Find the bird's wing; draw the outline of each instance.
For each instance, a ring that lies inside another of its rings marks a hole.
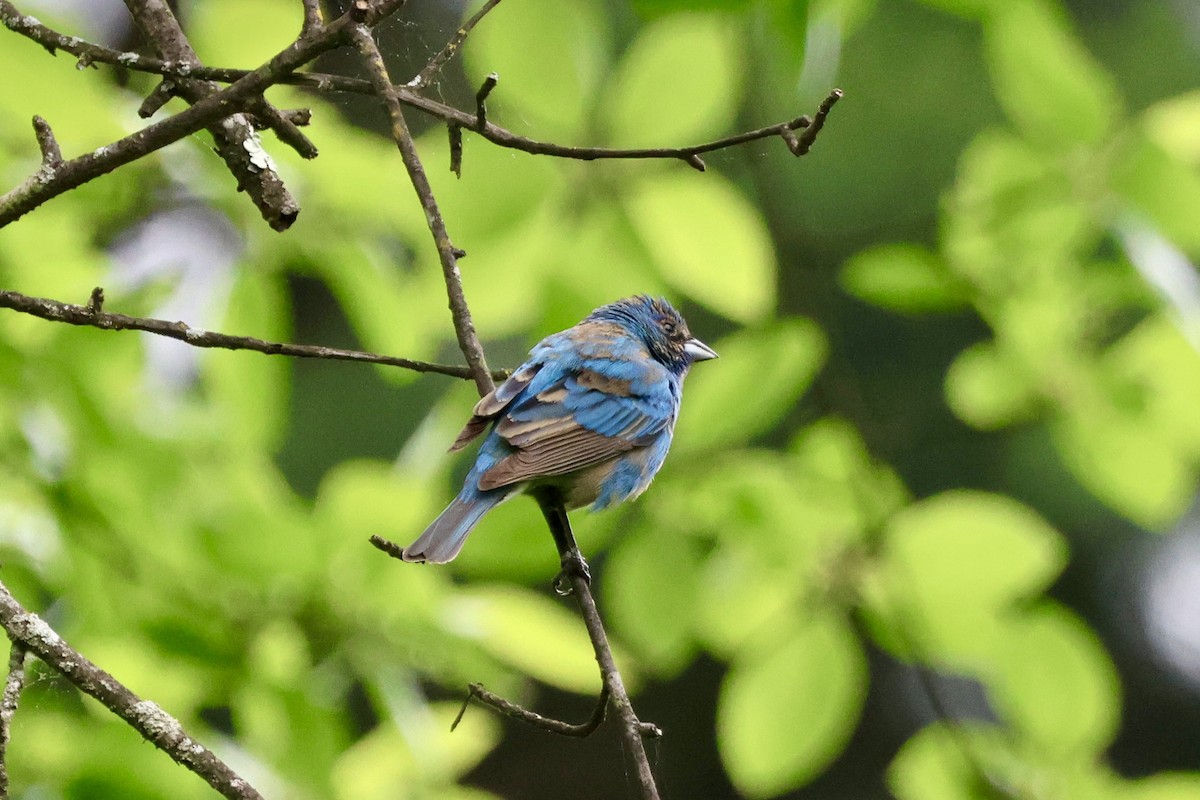
[[[644,352],[618,353],[599,352],[581,359],[576,352],[563,363],[548,362],[538,381],[532,382],[500,414],[494,430],[515,450],[481,475],[478,488],[488,490],[539,477],[565,474],[605,461],[650,442],[672,425],[678,404],[678,393],[665,368]]]
[[[450,447],[449,452],[456,452],[464,447],[481,434],[494,419],[528,387],[541,368],[543,364],[537,361],[529,361],[522,365],[505,381],[479,400],[473,410],[473,414]]]

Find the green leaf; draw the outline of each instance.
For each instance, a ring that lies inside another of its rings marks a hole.
[[[1135,781],[1130,781],[1124,785],[1120,793],[1114,793],[1114,800],[1195,800],[1200,797],[1200,774],[1193,772],[1188,773],[1162,773]]]
[[[1006,766],[1015,773],[1013,759],[1005,751],[1002,732],[997,729],[973,724],[948,726],[942,722],[925,728],[905,742],[888,769],[887,785],[899,800],[998,800],[1005,796],[992,787],[988,779],[1000,764]]]
[[[1200,90],[1195,90],[1159,102],[1147,109],[1143,116],[1145,129],[1149,138],[1171,157],[1177,161],[1194,167],[1200,165]]]
[[[288,421],[287,397],[290,369],[288,358],[260,357],[253,353],[228,353],[224,351],[209,351],[201,361],[213,410],[219,415],[219,424],[230,433],[230,440],[240,446],[274,450],[282,440]],[[281,282],[274,276],[248,270],[239,272],[228,301],[221,330],[271,340],[289,340],[287,320],[289,310]]]
[[[759,212],[732,184],[715,173],[701,174],[677,171],[638,181],[624,198],[630,220],[663,278],[675,289],[731,319],[747,323],[768,316],[775,306],[776,261],[769,234]]]
[[[1095,633],[1065,608],[1048,603],[1037,610],[1007,623],[998,637],[986,680],[990,696],[1002,717],[1047,758],[1089,758],[1101,752],[1113,739],[1119,719],[1119,677]]]
[[[676,530],[652,524],[625,538],[611,554],[607,563],[604,596],[613,618],[624,639],[643,656],[643,660],[657,676],[671,677],[686,667],[694,655],[692,628],[696,598],[699,558],[694,544]]]
[[[721,358],[697,365],[687,379],[675,441],[687,448],[712,447],[745,440],[771,429],[794,404],[812,380],[825,358],[826,343],[818,327],[807,320],[797,318],[778,323],[769,328],[739,332],[713,345]]]
[[[801,627],[777,633],[766,648],[744,651],[732,665],[722,687],[717,710],[717,738],[721,756],[732,781],[743,793],[755,798],[774,796],[807,783],[840,752],[856,726],[866,692],[866,662],[854,634],[842,619],[829,614],[805,620]]]
[[[568,691],[593,694],[599,690],[599,676],[589,638],[576,617],[561,605],[531,591],[511,586],[498,585],[473,588],[463,592],[451,602],[447,611],[447,627],[476,641],[498,659],[543,682]],[[627,667],[622,671],[627,683],[634,683]]]
[[[608,18],[594,1],[573,3],[568,14],[554,0],[530,0],[499,7],[472,34],[464,50],[469,80],[479,84],[488,73],[497,72],[500,82],[488,102],[490,119],[508,127],[518,127],[523,135],[569,143],[581,135],[598,84],[607,66],[610,37]]]
[[[250,68],[261,63],[289,45],[298,33],[302,22],[301,8],[285,0],[257,0],[251,4],[237,0],[205,0],[205,2],[188,8],[187,33],[201,60],[206,64],[217,64]]]
[[[1110,78],[1070,33],[1060,15],[1055,15],[1042,0],[1012,0],[1004,4],[997,4],[984,28],[986,50],[997,97],[1012,120],[1034,139],[1058,145],[1078,143],[1095,144],[1109,132],[1120,111],[1119,97]]]
[[[1014,601],[1039,592],[1061,570],[1067,558],[1063,538],[1030,509],[1005,496],[962,490],[943,493],[908,507],[895,516],[887,528],[879,583],[864,587],[869,602],[885,629],[879,637],[886,645],[906,652],[905,640],[918,640],[918,651],[974,667],[992,656],[992,641],[998,628],[998,613]],[[921,621],[918,637],[911,632],[901,639],[885,628],[911,627],[913,618]]]
[[[619,146],[674,146],[697,142],[721,132],[732,123],[738,106],[741,36],[736,17],[718,13],[684,13],[663,18],[643,28],[624,56],[613,77],[603,105],[612,144]]]
[[[879,246],[860,253],[849,260],[841,272],[840,283],[846,291],[864,301],[900,313],[913,314],[957,310],[964,306],[964,293],[941,258],[926,248],[915,244],[893,244]]]
[[[1132,137],[1115,159],[1116,169],[1113,179],[1114,189],[1141,214],[1149,218],[1162,234],[1181,248],[1194,254],[1200,252],[1200,226],[1195,225],[1194,209],[1200,208],[1200,174],[1197,170],[1174,158],[1156,144],[1141,137]]]
[[[944,11],[956,14],[963,17],[973,19],[984,17],[987,13],[1004,4],[1008,0],[919,0],[925,5]]]
[[[1195,469],[1192,458],[1180,450],[1168,431],[1153,425],[1141,408],[1098,390],[1083,398],[1078,398],[1052,426],[1054,440],[1066,464],[1085,487],[1110,507],[1139,524],[1152,529],[1164,527],[1187,509],[1195,489]]]
[[[1005,350],[1000,348],[993,341],[974,345],[961,352],[952,363],[945,378],[945,391],[948,404],[957,416],[979,430],[996,430],[1030,418],[1036,409],[1039,394],[1028,372]]]

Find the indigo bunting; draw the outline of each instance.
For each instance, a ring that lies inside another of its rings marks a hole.
[[[669,448],[680,403],[683,380],[692,362],[716,358],[716,352],[691,335],[680,313],[665,300],[638,295],[598,308],[576,326],[543,339],[510,377],[478,402],[471,417],[449,450],[457,451],[488,430],[460,493],[403,554],[405,561],[445,563],[458,556],[470,531],[490,509],[521,492],[552,493],[569,510],[590,504],[596,511],[642,494],[661,466]]]

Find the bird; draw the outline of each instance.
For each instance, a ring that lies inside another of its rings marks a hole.
[[[666,299],[637,295],[599,307],[577,325],[546,337],[532,349],[527,359],[502,383],[480,399],[449,450],[454,453],[484,435],[461,491],[413,543],[400,551],[404,562],[447,563],[459,554],[471,530],[493,507],[526,491],[536,497],[553,496],[567,511],[590,505],[595,512],[640,495],[648,487],[667,455],[680,405],[683,380],[694,362],[717,358],[717,352],[692,335],[683,317]]]

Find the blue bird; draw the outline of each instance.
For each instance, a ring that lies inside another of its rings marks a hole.
[[[444,563],[456,558],[472,528],[494,507],[525,490],[543,496],[549,493],[568,510],[590,505],[596,511],[642,494],[661,467],[670,445],[681,398],[682,382],[692,362],[718,357],[712,349],[691,335],[681,314],[665,300],[638,295],[598,308],[579,324],[543,339],[510,377],[480,400],[449,451],[459,450],[488,430],[460,493],[403,554],[405,561]]]

